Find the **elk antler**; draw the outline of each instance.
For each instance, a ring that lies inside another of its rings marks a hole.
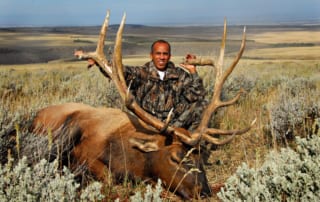
[[[245,37],[243,38],[242,47],[235,63],[223,77],[219,76],[217,80],[212,101],[203,116],[201,123],[196,132],[192,134],[188,131],[182,128],[176,128],[169,125],[169,121],[165,122],[165,123],[148,113],[139,106],[129,91],[124,78],[122,59],[122,35],[126,17],[125,13],[118,30],[115,42],[112,64],[106,59],[104,52],[104,43],[109,22],[109,11],[107,11],[106,17],[101,29],[96,51],[87,53],[83,52],[75,54],[81,59],[93,59],[97,64],[104,75],[112,79],[119,93],[127,108],[132,112],[140,119],[147,124],[159,131],[165,131],[166,133],[178,136],[181,141],[189,145],[193,145],[197,144],[202,136],[203,136],[205,140],[216,144],[224,143],[227,140],[220,142],[209,134],[224,133],[229,134],[230,132],[226,132],[216,129],[211,129],[206,127],[213,112],[215,112],[217,108],[228,105],[235,102],[236,100],[228,102],[221,102],[220,99],[222,85],[239,60],[243,51],[245,42]],[[220,72],[222,68],[225,37],[225,32],[222,46],[221,49],[223,49],[220,54],[219,64]],[[250,129],[249,127],[243,131],[234,131],[232,134],[244,133]],[[208,65],[208,61],[202,64]],[[209,64],[213,64],[212,60]],[[220,73],[216,75],[222,74]]]
[[[210,102],[205,111],[203,112],[201,121],[198,127],[192,135],[193,136],[202,136],[207,141],[216,144],[224,144],[232,140],[235,135],[242,134],[248,131],[252,127],[255,122],[255,120],[251,123],[249,127],[241,130],[224,130],[212,128],[208,128],[209,122],[212,116],[219,108],[228,106],[232,105],[239,99],[241,95],[244,92],[241,88],[238,93],[234,98],[227,101],[222,101],[221,98],[222,88],[225,82],[228,77],[232,72],[238,63],[243,53],[245,48],[246,36],[246,31],[244,27],[242,41],[240,49],[232,64],[223,72],[223,66],[225,49],[227,30],[226,24],[226,20],[224,20],[224,29],[221,46],[220,53],[217,64],[215,65],[216,71],[216,76],[213,94]],[[232,135],[231,137],[221,141],[219,139],[209,136],[214,134],[227,135]],[[198,61],[191,61],[192,64],[197,65],[208,65],[206,60],[202,60]]]
[[[177,129],[173,127],[168,125],[169,120],[165,123],[153,116],[148,113],[139,106],[133,97],[130,93],[125,81],[123,72],[122,55],[122,35],[125,23],[126,15],[124,14],[118,30],[114,47],[114,52],[113,56],[112,65],[110,65],[104,54],[104,42],[106,35],[109,22],[109,11],[107,11],[106,17],[101,29],[97,47],[95,52],[82,52],[75,54],[78,58],[83,59],[93,59],[97,64],[104,75],[110,78],[114,83],[119,93],[127,108],[131,111],[140,119],[147,124],[159,131],[165,131],[166,133],[175,135],[179,137],[181,141],[187,144],[191,145],[195,145],[200,140],[200,136],[194,138],[191,136],[189,131],[182,129]]]
[[[197,58],[193,59],[188,59],[184,62],[191,65],[196,65],[203,66],[207,65],[210,66],[214,66],[214,61],[212,59],[206,58]]]

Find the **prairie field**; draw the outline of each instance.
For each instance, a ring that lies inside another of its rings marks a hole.
[[[212,126],[225,129],[245,128],[256,118],[256,123],[250,131],[243,135],[235,137],[231,143],[221,146],[207,145],[211,150],[208,162],[205,166],[210,184],[225,182],[244,163],[256,170],[264,163],[266,155],[283,147],[295,147],[291,137],[285,135],[289,133],[294,136],[307,137],[311,132],[313,123],[320,118],[320,26],[296,25],[272,26],[246,26],[247,42],[246,48],[241,60],[232,74],[225,84],[223,96],[227,99],[235,95],[242,86],[247,93],[236,104],[215,114],[212,122]],[[81,102],[95,106],[123,107],[112,83],[102,76],[97,68],[86,69],[86,61],[79,61],[73,57],[73,50],[78,49],[89,51],[95,50],[100,27],[44,27],[42,28],[6,28],[0,29],[0,87],[1,109],[0,114],[2,118],[0,126],[1,132],[10,126],[22,123],[24,119],[30,118],[38,109],[53,104],[68,102]],[[152,27],[136,25],[126,25],[123,37],[123,63],[129,65],[141,65],[149,60],[150,45],[155,40],[161,38],[170,42],[172,46],[172,61],[178,64],[182,62],[185,54],[192,53],[200,57],[210,57],[216,60],[219,54],[222,31],[222,27]],[[229,66],[239,49],[243,30],[243,26],[229,26],[228,33],[225,60],[225,67]],[[198,71],[204,82],[209,98],[213,83],[214,67],[198,67]],[[22,156],[16,146],[1,143],[1,158],[6,160],[9,148],[13,156],[17,158]],[[128,187],[120,185],[121,189],[109,191],[105,194],[115,193],[124,200],[133,192],[129,191],[122,192],[118,190],[126,189],[143,189],[139,187]],[[117,26],[111,26],[108,31],[106,52],[112,48]],[[167,200],[179,200],[173,196]],[[220,200],[215,196],[210,201]],[[311,115],[309,112],[311,108],[315,110]],[[283,121],[287,124],[279,126]],[[22,141],[19,146],[24,147]],[[281,107],[287,110],[281,111]]]

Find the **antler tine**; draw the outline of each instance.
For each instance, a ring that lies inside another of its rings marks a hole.
[[[215,145],[223,145],[229,143],[231,141],[232,141],[236,134],[234,133],[235,134],[231,134],[233,135],[227,138],[225,138],[221,140],[222,139],[212,137],[209,135],[204,134],[203,137],[203,139]]]
[[[218,88],[224,84],[222,83],[221,83],[218,78],[220,78],[222,74],[223,65],[224,61],[225,48],[226,42],[227,33],[226,18],[224,20],[224,26],[222,38],[221,43],[220,52],[218,60],[216,67],[216,75],[217,79],[215,83],[215,89],[214,89],[215,91],[217,87]],[[216,85],[219,84],[220,83],[220,85]],[[220,90],[221,92],[221,89]]]
[[[201,121],[199,126],[192,135],[198,136],[200,133],[204,140],[219,145],[224,144],[232,140],[235,135],[242,134],[250,130],[253,125],[255,121],[255,119],[249,127],[239,130],[224,130],[212,128],[208,128],[209,122],[212,116],[219,108],[231,105],[235,103],[240,97],[244,90],[240,88],[240,90],[235,97],[229,100],[225,101],[221,101],[221,96],[222,88],[225,82],[228,77],[232,72],[238,63],[243,53],[245,48],[246,36],[246,29],[244,28],[240,49],[237,55],[230,66],[223,73],[223,68],[225,49],[227,33],[226,18],[224,21],[224,30],[223,32],[220,53],[216,66],[216,74],[215,72],[216,77],[213,94],[210,102],[206,109],[203,113]],[[212,137],[209,135],[216,135],[214,134],[227,135],[232,135],[232,137],[221,140]]]
[[[80,59],[85,60],[89,59],[93,59],[96,63],[103,75],[109,78],[112,78],[112,71],[110,67],[108,65],[108,61],[105,56],[104,53],[104,43],[106,36],[107,31],[109,23],[109,15],[110,13],[108,9],[107,12],[107,13],[103,24],[101,28],[99,38],[97,44],[96,50],[93,52],[84,52],[81,50],[75,50],[75,54],[74,55]],[[93,65],[89,65],[88,68],[89,68]]]
[[[210,135],[218,135],[216,134],[223,135],[233,135],[233,134],[237,135],[242,134],[250,130],[253,125],[255,124],[256,120],[255,118],[251,123],[250,126],[247,127],[243,129],[239,130],[227,130],[212,128],[208,128],[203,132]]]
[[[223,76],[222,77],[223,82],[221,83],[225,83],[224,82],[232,72],[234,68],[235,68],[243,54],[246,44],[246,27],[244,27],[243,32],[242,40],[241,44],[240,49],[236,57],[232,63],[229,67],[225,72]]]
[[[207,128],[205,132],[205,134],[203,134],[203,139],[208,142],[212,143],[216,145],[222,145],[227,143],[231,141],[235,136],[235,135],[239,135],[243,134],[247,132],[252,128],[256,121],[256,119],[254,119],[250,125],[249,127],[239,130],[226,130],[211,128]],[[222,139],[223,140],[209,136],[212,135],[232,135],[231,137]]]
[[[108,9],[106,15],[106,16],[103,24],[101,28],[98,42],[96,50],[96,53],[104,55],[104,44],[108,28],[109,22],[110,11]]]
[[[192,59],[184,60],[184,63],[187,64],[201,66],[215,66],[214,61],[212,59],[208,58],[194,58],[196,59]]]
[[[79,55],[80,59],[87,59],[91,58],[94,59],[103,75],[112,79],[113,77],[112,70],[108,63],[108,61],[106,57],[105,56],[104,51],[105,39],[106,37],[109,24],[109,20],[110,12],[111,11],[107,10],[106,16],[100,31],[99,39],[98,40],[96,50],[95,52],[87,52],[89,53],[84,52]]]
[[[127,100],[130,95],[127,91],[128,87],[127,88],[126,82],[124,78],[123,68],[122,59],[122,36],[124,28],[126,18],[126,14],[124,13],[123,17],[118,29],[117,33],[114,47],[113,62],[112,70],[114,75],[114,77],[113,79],[117,87],[121,97],[125,102],[126,104],[127,102]]]

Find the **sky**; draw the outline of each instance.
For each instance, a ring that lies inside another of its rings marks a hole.
[[[268,24],[288,22],[297,22],[301,23],[310,22],[320,24],[320,0],[218,0],[134,0],[0,0],[0,27],[23,26],[92,26],[101,25],[107,10],[110,10],[110,20],[111,24],[118,24],[124,12],[127,16],[126,24],[157,25],[214,25],[223,23],[224,16],[228,19],[228,24]]]

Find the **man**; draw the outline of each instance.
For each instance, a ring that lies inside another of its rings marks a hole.
[[[137,102],[143,109],[159,119],[163,121],[166,120],[171,109],[173,109],[173,114],[170,124],[177,127],[182,127],[192,131],[198,126],[201,116],[203,110],[206,105],[205,99],[205,90],[201,78],[198,76],[195,65],[180,64],[180,67],[176,67],[170,60],[171,56],[171,48],[169,43],[164,40],[157,40],[152,45],[150,55],[151,61],[142,66],[124,66],[124,75],[128,85],[130,82],[130,89]],[[95,64],[95,61],[88,59],[89,65]],[[187,59],[194,56],[188,54]],[[182,67],[189,72],[187,72],[181,68]],[[77,57],[77,52],[75,54]]]

